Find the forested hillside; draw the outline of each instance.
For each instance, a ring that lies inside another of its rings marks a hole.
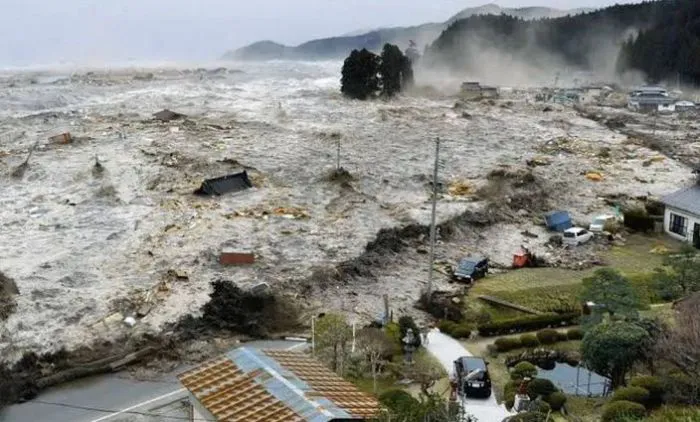
[[[597,71],[603,68],[621,71],[629,69],[639,69],[654,75],[665,75],[675,70],[674,63],[659,56],[659,49],[669,50],[664,55],[671,57],[677,57],[680,41],[692,38],[690,34],[681,36],[683,31],[697,34],[697,29],[679,26],[680,14],[688,23],[692,8],[696,13],[700,6],[700,2],[692,0],[665,0],[638,4],[617,5],[589,13],[552,19],[528,21],[503,15],[497,16],[473,16],[453,23],[429,48],[427,56],[428,64],[441,64],[459,70],[476,70],[494,51],[503,54],[511,60],[535,64],[541,67],[574,67],[585,70]],[[620,50],[625,50],[624,60],[620,60]],[[684,62],[690,67],[689,54]],[[691,51],[692,43],[682,51]],[[690,9],[685,3],[695,3]],[[641,31],[641,35],[635,41],[635,35]],[[663,65],[654,62],[662,59]],[[689,10],[678,12],[684,7]],[[700,65],[700,57],[695,59]],[[697,44],[697,35],[693,39]]]
[[[643,71],[652,81],[667,80],[675,81],[677,79],[686,84],[700,85],[700,0],[679,0],[671,2],[657,15],[654,25],[639,33],[636,38],[627,42],[623,46],[619,63],[619,70],[634,69]]]

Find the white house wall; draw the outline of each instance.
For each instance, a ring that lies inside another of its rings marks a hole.
[[[692,243],[693,239],[693,232],[695,223],[700,224],[700,216],[691,214],[676,208],[666,206],[664,217],[664,231],[670,236],[676,239],[690,243]],[[685,237],[669,231],[670,224],[670,217],[671,213],[688,218],[688,223],[687,232]]]

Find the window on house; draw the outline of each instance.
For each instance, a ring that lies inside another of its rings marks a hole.
[[[688,219],[682,216],[671,213],[670,216],[670,220],[669,231],[682,236],[686,236],[687,232]]]

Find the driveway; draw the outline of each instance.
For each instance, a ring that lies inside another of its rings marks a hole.
[[[438,360],[451,377],[454,373],[453,366],[453,362],[458,358],[464,356],[473,356],[458,341],[442,333],[439,330],[435,329],[428,334],[428,341],[425,345],[426,349]],[[467,413],[477,418],[479,422],[500,422],[505,418],[512,415],[504,406],[498,404],[493,393],[488,399],[460,398],[461,403]]]

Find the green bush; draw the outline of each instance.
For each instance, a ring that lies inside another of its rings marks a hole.
[[[643,420],[646,422],[695,422],[700,421],[700,408],[678,407],[672,407],[664,406],[664,407],[654,412],[648,417]]]
[[[550,404],[552,411],[560,411],[563,407],[567,400],[566,394],[557,391],[552,393],[544,399]]]
[[[568,340],[568,336],[566,332],[558,332],[557,330],[557,341],[559,342],[563,342]]]
[[[583,331],[579,328],[572,328],[567,331],[567,336],[568,340],[579,340],[583,339]]]
[[[512,409],[514,405],[515,395],[520,384],[514,381],[508,381],[504,386],[504,392],[503,390],[505,405],[508,410]]]
[[[545,422],[547,417],[546,414],[534,411],[530,411],[528,412],[520,413],[507,420],[510,422]]]
[[[541,344],[546,345],[550,345],[556,343],[558,340],[558,332],[553,329],[543,329],[536,333],[537,338]]]
[[[540,345],[540,343],[535,334],[523,334],[520,336],[520,340],[523,347],[526,347],[531,348],[536,347]]]
[[[486,346],[486,348],[487,354],[491,357],[497,357],[499,353],[497,346],[494,344],[490,344]]]
[[[534,378],[538,372],[537,367],[529,362],[524,361],[517,364],[511,371],[510,375],[512,380],[516,381],[521,380],[525,378]]]
[[[638,403],[644,405],[648,402],[650,394],[649,391],[641,387],[631,386],[627,387],[622,387],[615,390],[613,395],[610,401],[628,401]]]
[[[580,315],[577,311],[576,313],[558,314],[548,314],[528,316],[493,322],[486,324],[480,324],[478,327],[479,334],[486,337],[490,336],[529,331],[547,328],[562,326],[574,325],[578,323]]]
[[[379,401],[384,405],[391,409],[412,406],[418,401],[407,392],[400,389],[392,389],[382,393],[379,397]]]
[[[546,401],[542,400],[538,400],[534,402],[536,407],[536,411],[540,413],[545,415],[549,413],[552,409],[550,405]]]
[[[454,322],[449,320],[440,320],[437,325],[437,327],[440,331],[441,332],[448,335],[451,335],[457,325],[458,324]]]
[[[464,322],[460,323],[456,323],[452,321],[446,320],[442,320],[438,322],[438,327],[440,331],[451,336],[455,338],[469,338],[471,334],[474,329],[474,325]]]
[[[647,407],[656,407],[662,404],[663,402],[664,391],[663,384],[659,378],[652,376],[638,376],[632,378],[630,382],[630,386],[639,387],[643,388],[649,392],[649,397],[647,403],[646,402]]]
[[[508,338],[505,337],[501,338],[497,338],[494,344],[499,352],[506,352],[522,347],[519,338]]]
[[[535,378],[528,383],[527,390],[529,396],[534,400],[537,396],[546,397],[558,390],[550,380],[541,378]]]
[[[625,422],[642,419],[646,414],[646,409],[640,404],[627,401],[614,401],[605,405],[603,409],[602,422]]]

